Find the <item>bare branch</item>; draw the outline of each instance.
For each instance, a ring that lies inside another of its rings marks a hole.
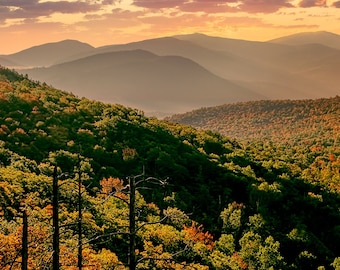
[[[126,234],[124,235],[130,234],[127,232],[114,232],[107,234],[99,235],[93,238],[92,238],[85,242],[83,242],[83,244],[87,244],[97,240],[101,238],[108,237],[116,235],[122,235]]]
[[[146,222],[141,225],[140,226],[136,228],[136,232],[140,230],[142,228],[147,225],[158,224],[162,223],[162,222],[168,218],[168,216],[164,216],[161,220],[153,222]]]
[[[181,250],[175,253],[170,254],[170,257],[168,258],[162,258],[148,257],[144,257],[140,258],[137,262],[138,263],[142,262],[142,261],[147,259],[156,260],[161,260],[170,261],[174,259],[174,257],[175,257],[184,252],[188,249],[188,245],[186,245],[183,250]]]
[[[158,185],[163,186],[164,186],[168,184],[167,181],[168,178],[164,180],[159,179],[154,177],[147,177],[147,178],[140,180],[136,182],[136,186],[138,186],[140,184],[145,182]]]

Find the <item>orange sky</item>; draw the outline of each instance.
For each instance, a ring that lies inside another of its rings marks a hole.
[[[96,47],[104,45],[123,43],[157,37],[198,32],[218,36],[251,40],[267,40],[299,32],[316,31],[322,30],[340,34],[340,0],[159,0],[73,0],[69,1],[49,0],[0,0],[0,55],[13,53],[35,45],[67,39],[76,39],[90,44]]]

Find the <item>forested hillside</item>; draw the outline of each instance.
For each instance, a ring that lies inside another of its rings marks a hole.
[[[84,269],[128,269],[133,259],[137,269],[339,269],[340,216],[339,141],[313,141],[298,149],[268,141],[245,143],[208,131],[198,130],[191,127],[145,117],[142,112],[119,105],[112,105],[77,97],[1,67],[0,75],[0,269],[21,269],[21,264],[27,261],[28,269],[51,269],[55,256],[55,206],[57,197],[61,269],[79,269],[79,249],[81,245],[82,265]],[[131,178],[136,180],[137,190],[133,199]],[[26,260],[24,237],[26,231],[28,236]],[[128,251],[134,241],[134,256]],[[135,210],[131,224],[131,204]],[[59,195],[55,196],[56,179]]]
[[[171,121],[193,126],[197,128],[213,130],[230,137],[236,138],[239,140],[270,140],[278,142],[286,142],[291,144],[304,143],[310,144],[317,140],[330,140],[331,145],[339,138],[340,130],[339,118],[340,116],[340,96],[332,98],[301,100],[281,100],[271,101],[265,100],[221,105],[221,106],[203,108],[183,114],[179,114],[168,118]]]

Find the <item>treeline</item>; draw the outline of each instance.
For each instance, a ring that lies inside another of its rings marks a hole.
[[[213,130],[230,137],[236,138],[239,140],[267,140],[297,144],[302,142],[309,143],[320,138],[332,140],[339,139],[338,135],[340,132],[339,118],[340,112],[340,97],[329,98],[310,100],[279,100],[273,101],[267,100],[238,103],[199,109],[183,114],[171,116],[168,120],[193,126],[197,128]]]
[[[241,143],[210,131],[197,130],[191,127],[145,117],[142,112],[118,105],[105,104],[74,96],[6,69],[0,70],[0,269],[21,269],[23,210],[28,214],[28,261],[30,269],[51,269],[53,255],[52,196],[53,167],[57,166],[59,190],[60,259],[61,269],[77,269],[78,228],[79,214],[77,197],[79,174],[81,178],[83,264],[86,269],[126,269],[129,258],[128,250],[129,206],[129,194],[115,196],[127,182],[126,178],[143,173],[143,177],[167,179],[167,185],[144,185],[136,194],[136,255],[137,269],[337,269],[340,265],[338,246],[340,239],[339,150],[329,152],[324,144],[303,146],[301,150],[268,142]]]

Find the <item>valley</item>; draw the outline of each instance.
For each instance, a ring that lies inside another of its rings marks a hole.
[[[74,40],[69,40],[37,46],[11,55],[0,55],[0,65],[17,67],[19,71],[33,79],[47,83],[80,96],[111,103],[118,103],[145,111],[148,115],[161,117],[205,107],[253,100],[302,99],[329,98],[339,94],[339,77],[337,73],[340,61],[340,36],[327,32],[312,32],[299,34],[265,42],[260,42],[214,37],[201,34],[181,35],[146,40],[124,44],[112,45],[95,48],[90,45]]]

